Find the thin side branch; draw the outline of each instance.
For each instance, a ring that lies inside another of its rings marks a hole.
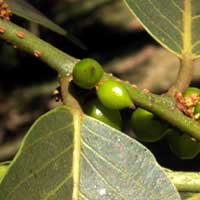
[[[170,179],[174,185],[175,185],[179,192],[200,192],[200,176],[199,172],[177,172],[169,170],[167,170],[165,171],[167,175]]]

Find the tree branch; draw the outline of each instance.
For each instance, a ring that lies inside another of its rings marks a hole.
[[[41,60],[57,71],[61,76],[63,76],[67,74],[70,74],[72,70],[74,65],[78,60],[63,52],[44,41],[40,39],[26,30],[10,22],[0,19],[0,37],[2,38],[11,44],[15,47],[25,51]]]
[[[79,60],[66,54],[47,43],[38,38],[24,29],[10,22],[5,21],[0,19],[0,37],[7,41],[13,45],[15,45],[20,49],[24,50],[30,54],[35,54],[36,49],[40,53],[39,58],[45,62],[54,69],[62,76],[70,75],[73,69],[74,64]],[[144,108],[154,113],[171,124],[184,132],[189,134],[200,141],[200,124],[192,119],[186,116],[176,108],[176,103],[173,98],[164,96],[160,96],[149,93],[148,94],[134,87],[130,83],[126,83],[120,80],[119,80],[127,89],[132,99],[135,104]],[[116,79],[116,78],[105,73],[103,79]],[[21,32],[25,35],[21,39],[19,36]],[[5,31],[1,31],[3,28]]]
[[[174,84],[170,89],[169,89],[167,94],[171,95],[172,97],[177,92],[184,92],[187,87],[189,87],[191,81],[193,76],[194,66],[194,61],[192,57],[192,55],[188,54],[183,54],[183,56],[180,61],[180,66],[178,75],[176,80]]]
[[[165,169],[165,171],[167,175],[170,179],[174,185],[175,185],[179,192],[200,192],[200,176],[199,172],[185,172],[179,171],[179,172],[168,170],[170,169]]]

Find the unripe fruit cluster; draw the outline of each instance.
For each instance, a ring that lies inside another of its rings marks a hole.
[[[96,94],[92,93],[92,98],[91,96],[87,97],[84,96],[84,101],[81,101],[82,107],[85,113],[92,117],[97,119],[117,129],[121,130],[122,121],[119,109],[120,110],[126,108],[131,108],[134,106],[132,101],[127,91],[120,82],[113,80],[101,80],[103,76],[103,70],[100,64],[92,59],[88,58],[82,60],[75,65],[73,72],[73,82],[78,86],[83,89],[94,92],[93,88],[96,88],[95,93]],[[195,157],[200,151],[200,143],[195,141],[189,136],[187,134],[181,133],[159,118],[152,113],[142,108],[137,108],[133,113],[131,117],[131,126],[135,135],[136,135],[137,139],[143,142],[155,142],[165,137],[167,138],[168,143],[171,150],[175,155],[181,159],[191,159]],[[190,117],[193,116],[196,120],[200,119],[200,90],[197,88],[188,88],[178,100],[180,100],[180,102],[185,109],[184,110]]]
[[[133,112],[131,120],[132,127],[137,137],[140,141],[147,142],[156,142],[164,137],[167,139],[170,150],[180,159],[192,159],[198,155],[200,151],[200,142],[198,142],[193,138],[186,134],[179,131],[167,124],[150,112],[141,108],[139,108]],[[182,104],[181,107],[184,108],[185,113],[197,120],[200,120],[200,89],[191,87],[189,86],[183,94],[179,95],[178,102]]]
[[[87,99],[87,102],[82,103],[84,112],[89,115],[101,121],[106,123],[115,128],[121,130],[121,118],[119,110],[133,106],[133,103],[128,93],[121,83],[113,80],[107,80],[101,81],[103,74],[103,70],[100,64],[96,61],[90,58],[86,58],[78,62],[75,66],[73,72],[73,82],[78,86],[83,89],[92,90],[90,89],[96,88],[96,94],[91,98]]]
[[[169,146],[171,150],[175,155],[181,159],[192,159],[198,155],[200,151],[200,142],[197,141],[193,138],[186,134],[179,131],[175,129],[169,129],[167,132],[166,136]],[[194,119],[199,121],[200,117],[200,89],[194,87],[190,87],[186,89],[181,98],[179,96],[178,103],[181,103],[183,108],[184,108],[184,112]]]

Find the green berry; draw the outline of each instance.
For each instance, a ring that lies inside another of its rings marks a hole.
[[[154,142],[160,140],[166,133],[167,128],[168,130],[169,125],[166,123],[165,123],[159,119],[152,113],[146,110],[141,108],[137,108],[133,113],[131,119],[131,125],[135,135],[137,136],[138,140],[139,140],[143,142]]]
[[[92,117],[97,119],[119,130],[121,130],[121,124],[122,122],[120,112],[118,110],[114,110],[106,108],[98,99],[94,99],[90,101],[86,103],[88,104],[83,105],[83,109],[85,112],[87,114]]]
[[[119,83],[113,80],[107,80],[100,84],[97,90],[97,95],[102,104],[108,108],[113,109],[118,109],[116,110],[122,109],[133,106],[133,103],[126,89]]]
[[[82,88],[86,89],[90,89],[92,88],[99,82],[103,75],[103,70],[100,64],[96,61],[92,59],[88,58],[84,59],[82,59],[82,60],[75,64],[73,71],[73,80],[75,84]]]
[[[190,136],[184,133],[180,133],[180,132],[174,129],[171,129],[167,131],[167,139],[170,149],[178,158],[183,159],[192,159],[195,157],[196,157],[200,150],[200,143],[193,140],[192,139]]]
[[[195,106],[194,113],[194,117],[197,121],[198,120],[200,119],[200,103],[199,103]]]
[[[185,97],[192,96],[190,95],[197,94],[199,97],[200,95],[200,89],[199,89],[195,87],[189,87],[184,91],[183,96]]]

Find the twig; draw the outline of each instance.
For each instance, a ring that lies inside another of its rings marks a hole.
[[[18,48],[22,49],[31,54],[33,54],[36,49],[40,53],[39,57],[51,67],[57,71],[61,76],[70,75],[73,69],[74,64],[79,60],[66,54],[47,43],[43,41],[27,31],[12,23],[4,21],[5,20],[0,20],[0,28],[4,28],[6,30],[0,34],[0,37],[8,41],[14,45],[18,45]],[[132,99],[135,104],[144,108],[156,114],[161,118],[165,120],[174,126],[178,128],[184,132],[189,134],[196,139],[200,140],[200,124],[197,122],[186,116],[176,108],[176,103],[172,98],[168,97],[160,96],[151,94],[151,93],[147,94],[134,87],[129,83],[124,83],[120,80],[118,80],[122,82],[128,91]],[[24,38],[18,38],[16,34],[20,32],[24,32]],[[105,74],[103,78],[112,79],[115,78],[106,74]]]
[[[200,173],[198,172],[178,172],[169,170],[165,170],[165,171],[167,175],[170,179],[174,185],[175,185],[179,192],[183,191],[184,192],[200,192]]]

